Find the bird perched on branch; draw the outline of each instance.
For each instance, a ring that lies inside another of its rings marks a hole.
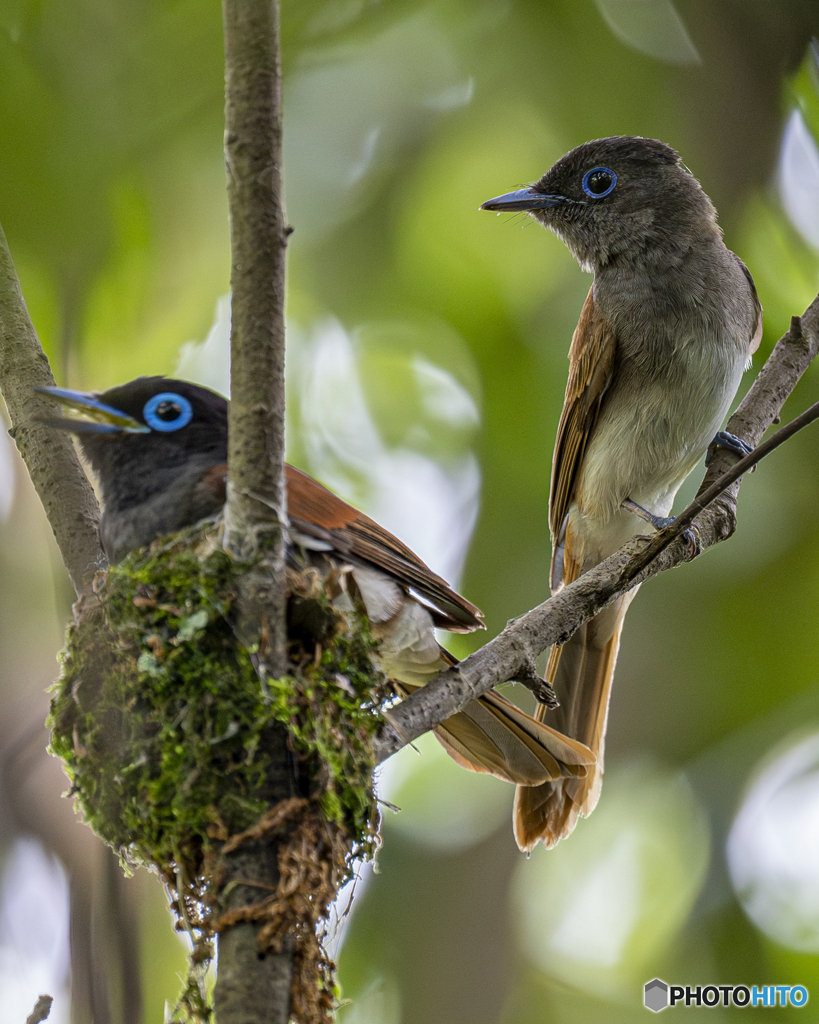
[[[526,212],[555,233],[594,278],[570,346],[568,383],[554,451],[550,498],[550,524],[553,546],[550,588],[556,593],[635,536],[666,524],[677,490],[712,443],[746,454],[748,446],[719,429],[762,334],[762,312],[751,275],[740,259],[725,247],[712,203],[671,147],[654,139],[614,137],[585,143],[565,155],[534,185],[485,201],[482,210]],[[561,779],[517,790],[515,813],[516,839],[528,851],[539,841],[550,848],[593,810],[600,792],[607,711],[622,623],[634,591],[609,605],[551,654],[546,675],[561,702],[551,721],[559,730],[589,746],[598,759],[585,778]]]
[[[73,432],[97,479],[102,499],[101,540],[111,562],[119,561],[132,549],[146,546],[157,537],[217,515],[226,501],[228,401],[214,392],[188,382],[146,376],[96,395],[50,387],[43,389],[73,415],[47,420],[50,425]],[[285,466],[290,551],[317,552],[346,568],[366,610],[374,637],[378,640],[381,667],[404,695],[458,662],[435,639],[436,626],[454,632],[469,632],[483,627],[481,611],[454,591],[394,536],[301,471]],[[539,785],[548,779],[581,778],[594,759],[586,747],[527,715],[495,691],[489,691],[434,731],[449,754],[463,767],[525,786]]]

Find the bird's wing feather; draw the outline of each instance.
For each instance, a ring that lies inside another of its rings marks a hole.
[[[483,627],[482,611],[457,593],[402,542],[364,514],[351,506],[302,471],[286,463],[285,472],[289,518],[296,530],[303,535],[319,541],[343,555],[350,556],[381,569],[414,593],[429,610],[435,625],[453,632],[469,632]],[[201,486],[223,503],[226,497],[227,463],[212,468],[204,477]]]
[[[569,352],[570,368],[564,404],[558,428],[552,470],[550,501],[550,527],[554,543],[558,537],[573,497],[578,472],[598,418],[603,398],[612,378],[617,346],[615,334],[595,308],[592,286],[585,301]]]
[[[342,500],[306,474],[292,466],[286,465],[288,513],[292,523],[299,532],[331,544],[340,554],[352,556],[377,567],[390,575],[402,585],[415,592],[428,607],[436,626],[455,632],[468,632],[482,627],[482,613],[478,608],[457,593],[406,546],[381,526]]]
[[[763,330],[763,312],[752,275],[748,268],[740,258],[734,254],[732,254],[739,264],[748,282],[756,311],[756,319],[749,347],[749,364],[750,358],[757,350],[761,341]]]

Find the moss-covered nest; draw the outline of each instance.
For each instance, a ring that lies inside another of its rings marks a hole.
[[[62,760],[86,822],[129,863],[153,866],[171,888],[180,925],[196,932],[201,941],[195,959],[208,959],[203,943],[217,927],[211,882],[222,844],[257,838],[277,815],[271,780],[282,776],[282,726],[286,728],[288,769],[299,781],[298,798],[276,827],[290,832],[326,821],[334,830],[327,894],[329,902],[355,858],[373,854],[377,833],[377,812],[372,787],[372,740],[380,722],[379,710],[387,694],[384,678],[372,660],[374,644],[362,616],[348,599],[343,614],[332,601],[343,591],[344,578],[328,563],[288,569],[289,599],[290,675],[261,683],[252,654],[236,640],[233,625],[240,570],[208,532],[193,530],[133,553],[99,580],[94,597],[81,602],[69,632],[51,710],[52,749]],[[286,927],[315,934],[315,924],[292,912]],[[331,968],[313,948],[314,969],[323,971],[322,988],[329,991]],[[266,913],[272,944],[289,912],[277,906],[278,924]],[[190,989],[185,1000],[199,1016],[208,1012]],[[325,1019],[330,1007],[325,990],[323,1018],[305,1010],[303,1019]]]

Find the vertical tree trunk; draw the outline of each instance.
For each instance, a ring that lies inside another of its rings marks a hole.
[[[284,277],[287,236],[281,185],[281,84],[278,0],[223,0],[226,72],[226,123],[225,144],[232,250],[231,404],[229,418],[229,480],[226,513],[226,545],[233,554],[252,563],[246,577],[239,611],[241,640],[257,648],[260,678],[282,676],[287,670],[284,569],[284,534],[286,503],[283,481],[284,427]],[[286,1024],[289,1018],[293,944],[287,935],[279,952],[260,955],[257,945],[259,925],[240,922],[219,935],[215,1006],[219,1024]],[[221,911],[236,910],[258,903],[278,883],[278,844],[275,837],[252,846],[243,846],[224,857],[220,899]],[[286,742],[281,731],[274,741],[281,752],[281,777],[271,781],[271,797],[279,800],[291,794]]]
[[[281,96],[278,11],[277,0],[223,0],[226,68],[226,121],[225,146],[232,249],[231,404],[229,416],[229,454],[228,545],[241,557],[255,554],[261,537],[272,537],[281,567],[283,550],[281,527],[286,520],[282,465],[284,449],[284,276],[287,235],[281,190]],[[270,666],[282,672],[285,667],[283,588],[279,588],[277,621],[268,621]]]

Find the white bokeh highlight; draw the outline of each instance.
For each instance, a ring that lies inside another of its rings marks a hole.
[[[616,836],[607,853],[591,866],[582,884],[574,889],[561,911],[548,938],[548,946],[554,951],[598,967],[615,968],[624,957],[626,944],[637,923],[640,906],[642,875],[640,864],[640,835],[632,830],[625,830]],[[597,921],[597,927],[589,929],[590,921]]]
[[[599,12],[614,35],[627,46],[663,62],[682,65],[700,63],[701,58],[680,16],[671,0],[594,0]]]
[[[431,10],[420,8],[362,43],[351,43],[304,53],[285,81],[284,132],[285,189],[288,212],[301,240],[316,241],[378,198],[384,175],[399,161],[406,148],[446,114],[469,103],[474,95],[474,80],[464,73],[446,29]]]
[[[744,798],[729,834],[726,851],[732,883],[745,912],[757,927],[773,940],[789,948],[808,953],[819,953],[819,733],[791,742],[760,770]]]
[[[634,764],[628,768],[607,772],[603,798],[590,819],[580,821],[572,835],[550,852],[538,847],[529,860],[520,863],[514,876],[513,895],[521,950],[537,968],[571,986],[610,998],[629,997],[638,981],[650,976],[658,957],[684,926],[702,885],[709,860],[709,833],[704,813],[684,776],[667,774],[655,764]]]
[[[15,489],[15,477],[13,443],[7,432],[7,422],[0,411],[0,523],[8,518],[13,504]]]
[[[225,396],[230,395],[230,349],[231,299],[229,293],[219,297],[216,304],[213,325],[204,342],[190,341],[181,346],[174,375],[179,379],[190,381],[211,389]]]
[[[819,149],[799,110],[794,110],[787,121],[781,145],[778,172],[778,185],[782,204],[789,219],[801,236],[813,247],[819,249]]]
[[[298,427],[308,456],[310,470],[330,488],[355,503],[356,496],[368,514],[414,550],[435,571],[451,582],[459,577],[478,512],[480,473],[477,460],[471,451],[444,464],[408,447],[389,448],[380,434],[366,400],[353,339],[336,320],[327,320],[299,340],[292,350],[288,370],[298,383],[300,416]],[[443,428],[477,425],[479,413],[470,395],[449,373],[419,357],[412,362],[425,409]]]
[[[416,844],[444,853],[456,853],[474,846],[505,825],[511,827],[513,788],[506,783],[489,776],[465,771],[453,761],[431,733],[426,733],[387,761],[379,770],[375,788],[380,799],[399,808],[399,814],[385,809],[383,827],[384,833],[394,832]]]
[[[374,980],[358,995],[348,1003],[342,1003],[337,1014],[340,1024],[400,1024],[402,1018],[399,987],[390,976],[381,976]]]
[[[17,839],[6,860],[0,884],[0,1024],[21,1024],[31,1012],[39,995],[45,993],[55,997],[48,1024],[69,1024],[69,890],[65,873],[56,858],[50,857],[34,839]]]

